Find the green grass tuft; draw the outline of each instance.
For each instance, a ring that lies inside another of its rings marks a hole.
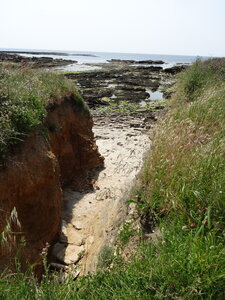
[[[43,72],[24,69],[7,68],[0,66],[0,156],[2,157],[9,149],[13,145],[19,142],[36,127],[42,123],[47,114],[47,108],[49,104],[54,103],[66,96],[73,95],[77,108],[81,111],[87,110],[87,107],[71,81],[65,79],[63,75],[51,72]]]

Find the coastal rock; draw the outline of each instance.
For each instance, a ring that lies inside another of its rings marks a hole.
[[[142,60],[137,62],[140,64],[163,64],[166,63],[161,60],[154,60],[156,61],[152,60]]]
[[[127,85],[119,85],[115,87],[115,90],[122,90],[136,92],[145,92],[146,89],[145,88],[141,86]]]
[[[147,92],[137,91],[132,91],[116,90],[115,93],[116,98],[119,100],[126,100],[135,101],[135,102],[143,100],[147,98],[148,98],[149,94]]]
[[[175,65],[177,66],[172,66],[174,67],[164,69],[164,72],[167,73],[172,74],[176,74],[186,69],[188,66],[184,65]]]
[[[83,72],[79,73],[68,73],[64,75],[73,80],[79,87],[80,92],[91,108],[101,105],[109,105],[110,102],[109,97],[114,102],[126,100],[127,101],[137,102],[149,98],[149,89],[153,92],[158,90],[159,86],[162,89],[172,85],[167,82],[172,82],[168,75],[165,76],[164,69],[160,66],[149,65],[151,66],[145,66],[144,63],[155,64],[160,64],[164,61],[156,61],[150,60],[140,61],[144,64],[138,66],[136,61],[134,66],[130,65],[134,62],[131,60],[120,60],[114,59],[107,63],[102,64],[103,70]]]
[[[97,89],[99,90],[93,89],[83,89],[85,90],[81,91],[83,97],[87,100],[90,98],[96,98],[111,97],[113,94],[113,90],[111,89]]]
[[[143,66],[134,67],[137,69],[135,70],[140,70],[150,72],[158,72],[162,70],[164,68],[157,66],[146,66],[148,67]]]
[[[109,59],[111,60],[107,60],[107,62],[112,63],[128,64],[133,64],[137,62],[134,60],[128,60],[114,59]]]
[[[54,59],[51,57],[34,57],[36,56],[31,57],[21,56],[21,55],[4,52],[0,52],[0,62],[9,62],[25,64],[32,68],[48,68],[53,67],[62,66],[70,64],[77,63],[77,61],[71,60],[58,59]]]

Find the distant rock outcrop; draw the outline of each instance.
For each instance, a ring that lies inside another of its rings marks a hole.
[[[175,65],[177,66],[172,66],[174,67],[164,69],[164,71],[165,73],[174,74],[178,73],[186,69],[188,66],[184,65]]]

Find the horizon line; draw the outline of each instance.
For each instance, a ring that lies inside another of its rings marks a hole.
[[[102,51],[78,50],[71,50],[47,49],[41,49],[35,48],[37,49],[31,48],[10,48],[6,47],[2,48],[1,46],[0,50],[2,50],[6,49],[6,51],[11,50],[16,50],[20,51],[28,50],[32,52],[32,51],[36,51],[39,52],[39,51],[48,52],[52,51],[59,52],[78,52],[97,53],[105,53],[124,54],[134,54],[149,55],[153,55],[172,56],[179,56],[198,57],[223,57],[225,56],[207,55],[203,55],[197,54],[193,55],[187,54],[173,54],[157,53],[153,53],[135,52],[126,52],[108,51]],[[77,54],[75,53],[70,53],[73,54]]]

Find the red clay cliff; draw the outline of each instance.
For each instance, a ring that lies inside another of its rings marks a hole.
[[[26,260],[30,263],[37,263],[41,261],[40,254],[46,243],[52,244],[56,239],[60,229],[61,219],[62,191],[62,187],[72,182],[76,182],[91,169],[102,166],[104,159],[99,153],[94,138],[92,130],[93,122],[88,112],[79,112],[72,98],[64,98],[60,103],[52,105],[45,121],[43,127],[37,129],[20,146],[16,148],[16,153],[9,156],[0,171],[0,233],[4,230],[12,209],[15,207],[18,214],[18,218],[21,225],[20,233],[17,237],[18,242],[21,236],[25,236],[26,244],[22,249],[22,262]],[[16,247],[10,251],[4,248],[0,249],[0,269],[3,269],[11,263],[19,247],[17,242]]]

